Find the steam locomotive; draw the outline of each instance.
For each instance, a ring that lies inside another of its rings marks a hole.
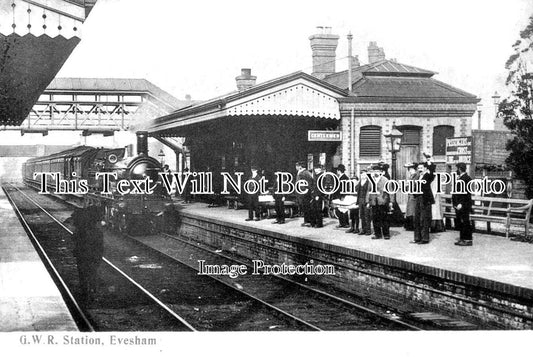
[[[103,208],[105,219],[110,226],[126,233],[153,234],[161,228],[164,213],[172,211],[173,206],[170,197],[159,182],[159,174],[162,170],[161,164],[154,158],[148,156],[147,132],[141,131],[137,133],[137,157],[127,157],[125,148],[112,149],[81,146],[44,157],[33,158],[25,162],[22,167],[24,182],[29,186],[40,189],[42,182],[40,177],[34,177],[34,173],[59,173],[58,178],[62,181],[56,182],[56,177],[50,175],[47,184],[51,192],[59,184],[66,185],[85,180],[88,186],[88,194],[78,194],[58,195],[63,199],[67,199],[79,206],[97,205]],[[104,189],[102,178],[96,179],[97,172],[111,172],[117,174],[117,181],[122,179],[131,180],[142,180],[148,177],[156,183],[153,194],[127,195],[122,195],[117,192],[115,181],[111,180],[111,193],[103,193]]]

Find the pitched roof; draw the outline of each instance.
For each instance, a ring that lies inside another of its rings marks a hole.
[[[379,76],[379,75],[391,77],[423,77],[428,78],[438,73],[435,72],[408,65],[402,64],[395,61],[384,59],[371,64],[362,65],[354,68],[352,74],[353,82],[355,82],[363,76]],[[348,74],[348,70],[334,73],[329,75],[324,78],[324,81],[343,89],[348,89],[348,84],[347,80]]]
[[[352,75],[352,95],[361,99],[384,100],[389,101],[394,100],[398,101],[407,100],[433,101],[440,100],[448,102],[477,103],[477,96],[431,78],[438,73],[390,60],[381,60],[374,63],[364,65],[354,68]],[[348,70],[325,76],[324,81],[343,89],[348,90]]]
[[[249,89],[242,91],[233,91],[202,102],[198,102],[193,105],[182,108],[175,111],[176,114],[181,114],[205,110],[214,106],[218,106],[224,103],[254,94],[279,85],[299,78],[303,78],[312,82],[320,85],[339,94],[339,96],[347,96],[346,92],[338,87],[301,71],[296,72],[267,81],[255,85]]]
[[[431,71],[412,66],[399,63],[395,61],[391,60],[384,59],[368,65],[364,66],[359,70],[365,75],[377,75],[400,76],[432,77],[436,72]]]
[[[478,102],[476,96],[431,78],[393,77],[364,77],[355,82],[352,90],[355,97],[401,98],[418,99],[464,99]]]

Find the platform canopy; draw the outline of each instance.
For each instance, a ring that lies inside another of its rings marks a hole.
[[[21,124],[42,92],[53,79],[80,40],[82,27],[87,15],[97,1],[65,0],[1,0],[0,6],[0,125],[17,126]]]
[[[297,72],[262,83],[240,92],[235,92],[184,108],[173,113],[153,120],[146,129],[153,135],[172,136],[174,129],[183,128],[195,124],[231,117],[255,117],[260,116],[268,120],[268,117],[307,117],[340,120],[340,112],[338,98],[347,96],[347,92],[302,72]]]

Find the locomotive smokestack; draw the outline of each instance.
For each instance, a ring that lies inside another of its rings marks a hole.
[[[136,131],[137,139],[137,154],[140,155],[148,155],[148,132],[146,131],[138,131],[137,133]]]

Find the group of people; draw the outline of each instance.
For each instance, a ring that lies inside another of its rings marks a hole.
[[[336,203],[336,212],[339,222],[338,228],[349,228],[345,233],[356,233],[364,235],[371,235],[370,228],[370,217],[372,217],[374,232],[372,239],[390,239],[390,225],[391,217],[394,211],[395,195],[388,194],[384,189],[387,182],[390,178],[387,171],[387,166],[382,164],[371,165],[368,170],[362,169],[360,179],[354,178],[358,182],[356,195],[351,196],[339,194],[333,202]],[[433,222],[435,231],[443,230],[442,214],[440,210],[440,197],[436,195],[435,172],[436,165],[431,161],[431,156],[425,154],[426,162],[412,163],[405,165],[409,172],[409,180],[415,181],[420,180],[420,190],[416,193],[409,194],[406,209],[406,216],[405,229],[414,231],[413,244],[428,244],[430,240],[430,234]],[[459,246],[472,246],[472,226],[470,220],[470,213],[472,206],[471,193],[466,193],[456,193],[452,195],[452,202],[456,215],[456,226],[460,231],[460,238],[455,244]],[[466,186],[471,179],[466,172],[466,163],[457,163],[457,170],[458,180],[464,181]],[[344,165],[339,165],[336,170],[340,180],[348,180]],[[376,192],[370,192],[368,178],[368,173],[376,179]],[[360,219],[361,223],[361,231],[358,226]]]
[[[372,239],[391,239],[390,226],[397,208],[396,195],[387,193],[385,189],[389,177],[387,164],[379,163],[360,170],[360,177],[349,178],[344,165],[338,165],[335,170],[340,182],[350,180],[355,188],[350,194],[343,193],[340,188],[330,196],[338,222],[337,229],[346,229],[346,233],[371,236]],[[425,154],[426,161],[404,165],[409,171],[408,180],[421,180],[420,191],[408,195],[405,217],[405,229],[414,231],[413,244],[429,244],[432,225],[435,232],[443,230],[442,214],[440,210],[440,199],[435,194],[436,189],[434,180],[436,166],[432,161],[431,156]],[[324,173],[323,165],[316,165],[312,172],[307,170],[304,162],[296,162],[296,181],[306,181],[307,192],[297,196],[299,210],[303,218],[302,226],[320,228],[324,226],[323,220],[326,195],[318,189],[317,182]],[[459,246],[472,246],[472,228],[470,220],[472,201],[470,193],[452,194],[452,201],[456,216],[455,224],[460,231],[460,238],[455,244]],[[285,224],[284,195],[273,192],[276,214],[276,219],[273,224]],[[248,221],[261,219],[258,194],[248,196]],[[466,163],[457,163],[458,180],[464,181],[466,185],[471,179],[466,172]],[[252,167],[252,179],[259,181],[261,176],[257,167]],[[372,177],[376,185],[376,191],[372,190],[368,175]],[[275,181],[272,186],[276,186]]]

